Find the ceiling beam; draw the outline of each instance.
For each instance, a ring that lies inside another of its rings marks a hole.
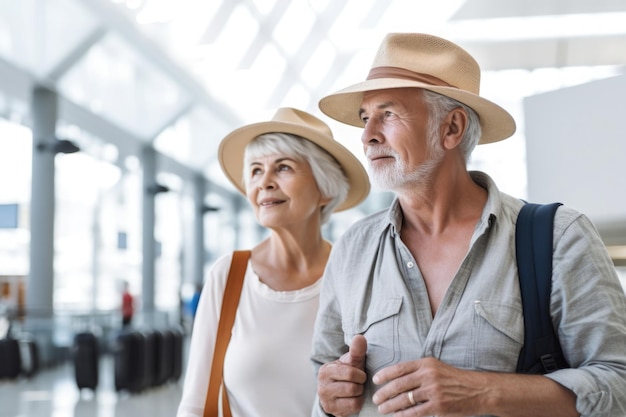
[[[122,159],[131,155],[139,155],[142,146],[145,146],[146,141],[111,122],[99,115],[94,113],[82,106],[77,104],[59,94],[59,105],[58,115],[60,119],[77,126],[103,140],[116,146]]]
[[[516,69],[557,68],[576,66],[626,66],[626,35],[614,35],[610,36],[593,36],[577,38],[562,38],[504,41],[500,42],[496,41],[475,42],[469,41],[460,43],[480,64],[482,71],[492,71]]]
[[[26,103],[30,103],[31,95],[34,83],[34,78],[27,71],[0,57],[0,91],[6,96]]]
[[[226,123],[232,126],[240,126],[242,122],[236,112],[228,107],[227,103],[218,100],[209,94],[205,86],[173,60],[164,49],[163,45],[158,45],[139,30],[131,20],[116,8],[123,6],[115,5],[109,1],[95,0],[84,0],[83,3],[90,8],[95,17],[99,19],[105,27],[118,34],[130,44],[133,49],[166,74],[200,103],[206,106]]]
[[[59,118],[63,120],[76,125],[83,129],[103,138],[108,142],[116,146],[122,159],[128,156],[140,154],[142,147],[146,146],[146,142],[141,138],[132,134],[113,123],[61,96],[59,98]],[[193,169],[169,156],[157,152],[158,166],[158,171],[171,173],[188,180],[202,174],[200,171]],[[211,192],[215,192],[225,197],[231,197],[237,194],[233,190],[229,190],[207,179]]]
[[[451,18],[451,21],[478,19],[485,19],[509,17],[519,17],[574,14],[598,13],[621,12],[626,11],[626,2],[622,0],[535,0],[512,1],[491,0],[467,0]]]
[[[315,16],[316,20],[311,31],[304,41],[300,48],[290,57],[285,55],[286,63],[285,71],[283,78],[292,82],[282,82],[277,85],[267,103],[278,103],[283,101],[295,84],[299,83],[306,88],[309,84],[302,79],[302,74],[306,67],[311,65],[310,59],[320,44],[324,42],[328,35],[336,18],[340,15],[346,6],[345,2],[334,1],[327,4],[324,10]],[[308,90],[311,94],[309,105],[302,104],[301,107],[313,108],[317,108],[316,104],[320,97],[316,96],[315,91],[320,87],[316,86],[312,90]],[[336,77],[339,72],[332,71],[328,71],[327,76]],[[337,64],[337,59],[333,63],[334,68]],[[278,105],[272,104],[272,108]]]
[[[103,38],[107,31],[103,27],[98,27],[88,35],[48,73],[47,78],[53,82],[56,82],[72,67],[88,52],[91,47]]]

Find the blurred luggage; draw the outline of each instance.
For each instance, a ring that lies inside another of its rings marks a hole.
[[[114,375],[116,391],[124,390],[135,393],[140,392],[152,386],[155,378],[154,369],[155,341],[153,332],[128,331],[124,331],[117,336],[114,349]]]
[[[12,338],[0,339],[0,380],[5,379],[15,379],[21,374],[21,358],[19,348],[19,344],[17,340]]]
[[[172,366],[172,372],[170,380],[173,382],[177,382],[181,378],[182,374],[183,364],[183,347],[184,335],[182,331],[178,329],[173,329],[172,332],[173,339],[172,344],[173,361]]]
[[[139,339],[140,335],[137,332],[131,331],[120,333],[116,338],[113,350],[114,358],[114,379],[116,391],[126,390],[131,391],[136,390],[138,385],[134,377],[135,373],[134,369],[139,359],[139,344],[142,343]]]
[[[146,389],[164,384],[170,381],[176,381],[181,377],[183,364],[183,333],[177,330],[166,329],[145,331],[133,330],[125,330],[118,334],[113,345],[115,390],[120,391],[124,390],[133,393],[141,392]]]
[[[156,378],[155,365],[156,343],[156,334],[152,331],[148,331],[144,332],[140,332],[139,359],[136,364],[138,366],[135,368],[137,385],[136,391],[142,391],[153,386]]]
[[[97,337],[91,332],[82,332],[76,334],[74,338],[73,349],[73,358],[76,383],[79,389],[87,388],[93,390],[97,388],[99,376],[98,371],[99,354]]]
[[[160,331],[158,330],[154,332],[155,338],[155,353],[154,360],[155,376],[154,385],[162,385],[169,381],[173,373],[174,345],[174,336],[171,330],[164,330]]]
[[[35,340],[31,338],[21,338],[18,343],[19,343],[19,347],[21,360],[21,372],[24,376],[28,377],[32,377],[38,372],[39,366],[39,349],[37,344]]]

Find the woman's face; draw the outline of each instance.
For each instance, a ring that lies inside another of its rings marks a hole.
[[[262,226],[270,228],[285,227],[304,223],[314,218],[319,219],[321,207],[329,201],[329,199],[323,199],[317,185],[310,166],[306,161],[296,159],[290,156],[279,154],[265,156],[251,159],[247,169],[247,197],[253,208],[258,221]]]

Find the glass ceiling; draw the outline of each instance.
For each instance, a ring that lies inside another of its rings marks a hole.
[[[90,116],[71,119],[76,128],[107,141],[153,143],[160,153],[230,189],[214,159],[219,141],[227,132],[243,124],[269,117],[279,105],[305,108],[329,122],[337,138],[361,157],[359,131],[325,118],[316,107],[320,97],[364,78],[381,38],[389,31],[415,31],[432,33],[455,40],[474,54],[484,70],[482,94],[508,109],[518,121],[518,131],[512,139],[477,149],[472,165],[489,171],[509,194],[525,196],[525,174],[522,97],[623,73],[626,59],[626,2],[622,0],[529,0],[522,2],[502,2],[498,0],[446,0],[435,2],[412,0],[221,0],[0,0],[0,116],[28,124],[28,102],[33,85],[40,84],[56,89],[71,105],[60,108],[61,119],[75,106]],[[122,135],[115,138],[101,126],[114,125]]]

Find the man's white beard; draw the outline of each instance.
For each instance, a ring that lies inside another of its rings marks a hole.
[[[370,176],[374,186],[383,190],[398,191],[407,187],[419,187],[427,185],[431,182],[434,172],[441,163],[445,154],[442,148],[437,149],[430,149],[427,159],[416,169],[411,171],[404,161],[400,159],[395,151],[391,150],[388,152],[393,158],[394,163],[379,167],[373,167],[370,162],[369,168]]]

